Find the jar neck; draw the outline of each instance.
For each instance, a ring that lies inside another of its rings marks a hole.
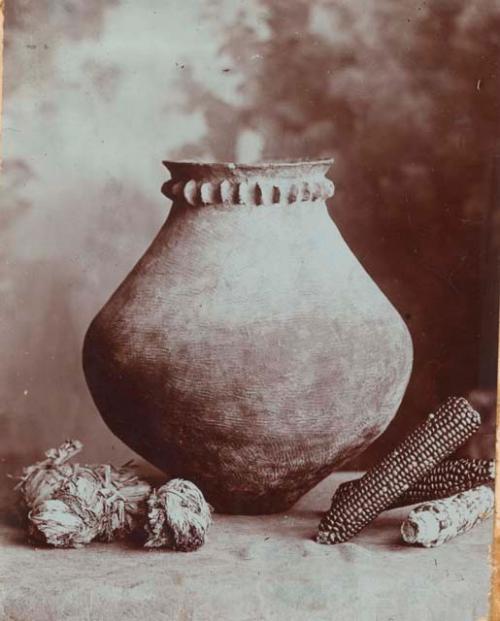
[[[323,160],[313,162],[286,162],[252,165],[220,164],[200,164],[192,162],[164,162],[173,177],[162,187],[162,192],[175,202],[181,202],[193,207],[199,207],[213,205],[247,205],[254,206],[277,205],[288,205],[307,202],[322,202],[334,194],[334,184],[325,175],[333,160]]]

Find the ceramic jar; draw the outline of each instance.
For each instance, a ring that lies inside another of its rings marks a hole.
[[[165,162],[172,176],[162,190],[173,202],[168,218],[149,248],[91,324],[84,341],[83,364],[90,391],[106,423],[128,446],[173,477],[184,477],[195,482],[218,511],[240,513],[264,513],[284,510],[344,461],[364,449],[383,432],[395,414],[407,385],[412,363],[412,344],[406,325],[351,252],[327,212],[325,202],[333,193],[333,184],[325,176],[331,160],[250,165]]]

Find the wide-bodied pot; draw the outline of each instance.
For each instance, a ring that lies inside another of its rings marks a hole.
[[[382,433],[396,413],[408,381],[412,362],[412,344],[406,325],[351,252],[327,212],[325,201],[333,194],[333,184],[325,176],[331,160],[248,165],[165,162],[172,176],[162,191],[174,201],[167,220],[147,251],[95,318],[86,335],[83,354],[84,372],[94,400],[109,428],[130,447],[170,475],[194,481],[218,511],[240,513],[262,513],[284,510],[345,460],[363,450]]]

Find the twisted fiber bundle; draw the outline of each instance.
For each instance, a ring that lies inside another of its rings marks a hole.
[[[28,531],[32,539],[57,547],[80,547],[94,540],[109,541],[124,537],[144,524],[146,512],[146,499],[151,489],[148,483],[138,478],[132,464],[128,463],[118,469],[108,464],[98,465],[82,465],[65,463],[81,449],[83,445],[76,441],[67,441],[60,448],[47,451],[47,459],[24,469],[20,482],[16,487],[20,491],[23,504],[28,511]]]
[[[480,416],[463,398],[451,397],[434,413],[430,414],[425,422],[420,425],[392,452],[354,484],[334,495],[331,507],[320,522],[317,542],[325,544],[335,544],[349,540],[375,519],[381,512],[389,508],[406,492],[460,446],[480,427]]]
[[[148,512],[146,530],[148,538],[144,546],[149,548],[162,547],[180,551],[192,551],[200,547],[205,541],[207,532],[212,523],[211,513],[212,509],[197,486],[190,482],[182,479],[173,479],[156,491],[152,492],[148,500]]]
[[[117,469],[109,465],[76,466],[71,476],[67,477],[51,498],[42,501],[36,504],[28,515],[30,536],[34,539],[43,541],[56,547],[79,547],[96,539],[108,542],[123,538],[143,525],[146,513],[146,501],[151,489],[149,484],[139,479],[132,468],[127,466]]]
[[[45,454],[47,458],[23,469],[19,481],[14,489],[19,492],[23,511],[29,510],[38,502],[50,498],[60,487],[63,481],[72,475],[76,466],[67,462],[82,450],[83,444],[76,440],[67,440],[57,448],[48,449]]]
[[[110,541],[124,537],[145,524],[147,507],[146,502],[151,490],[151,485],[137,476],[134,466],[130,462],[119,468],[115,468],[108,464],[97,466],[96,471],[101,479],[101,486],[98,493],[104,497],[104,511],[99,534],[99,540]]]
[[[28,530],[31,540],[43,543],[56,547],[72,547],[77,548],[89,543],[99,536],[103,522],[104,510],[104,497],[99,492],[101,481],[99,476],[90,468],[77,466],[70,477],[64,480],[51,497],[35,504],[28,515],[29,526]]]

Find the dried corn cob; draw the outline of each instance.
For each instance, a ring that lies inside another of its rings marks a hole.
[[[405,542],[411,544],[416,544],[426,547],[436,547],[469,530],[492,515],[494,506],[494,493],[488,486],[481,486],[445,499],[422,504],[412,510],[407,519],[402,523],[401,530],[402,537]]]
[[[494,460],[463,458],[445,460],[432,469],[429,473],[409,489],[389,507],[389,509],[447,497],[493,482],[495,478],[495,464]],[[347,492],[349,488],[357,483],[360,479],[343,483],[337,489],[337,498],[342,494]]]
[[[434,467],[459,447],[480,427],[480,416],[464,398],[451,397],[434,413],[430,414],[426,420],[420,425],[394,450],[379,463],[351,486],[342,490],[334,495],[331,507],[320,522],[317,542],[327,544],[333,544],[347,541],[358,533],[421,479],[427,475]]]
[[[436,466],[429,474],[414,485],[393,504],[391,508],[445,498],[495,481],[495,464],[494,460],[463,458],[446,460]]]

